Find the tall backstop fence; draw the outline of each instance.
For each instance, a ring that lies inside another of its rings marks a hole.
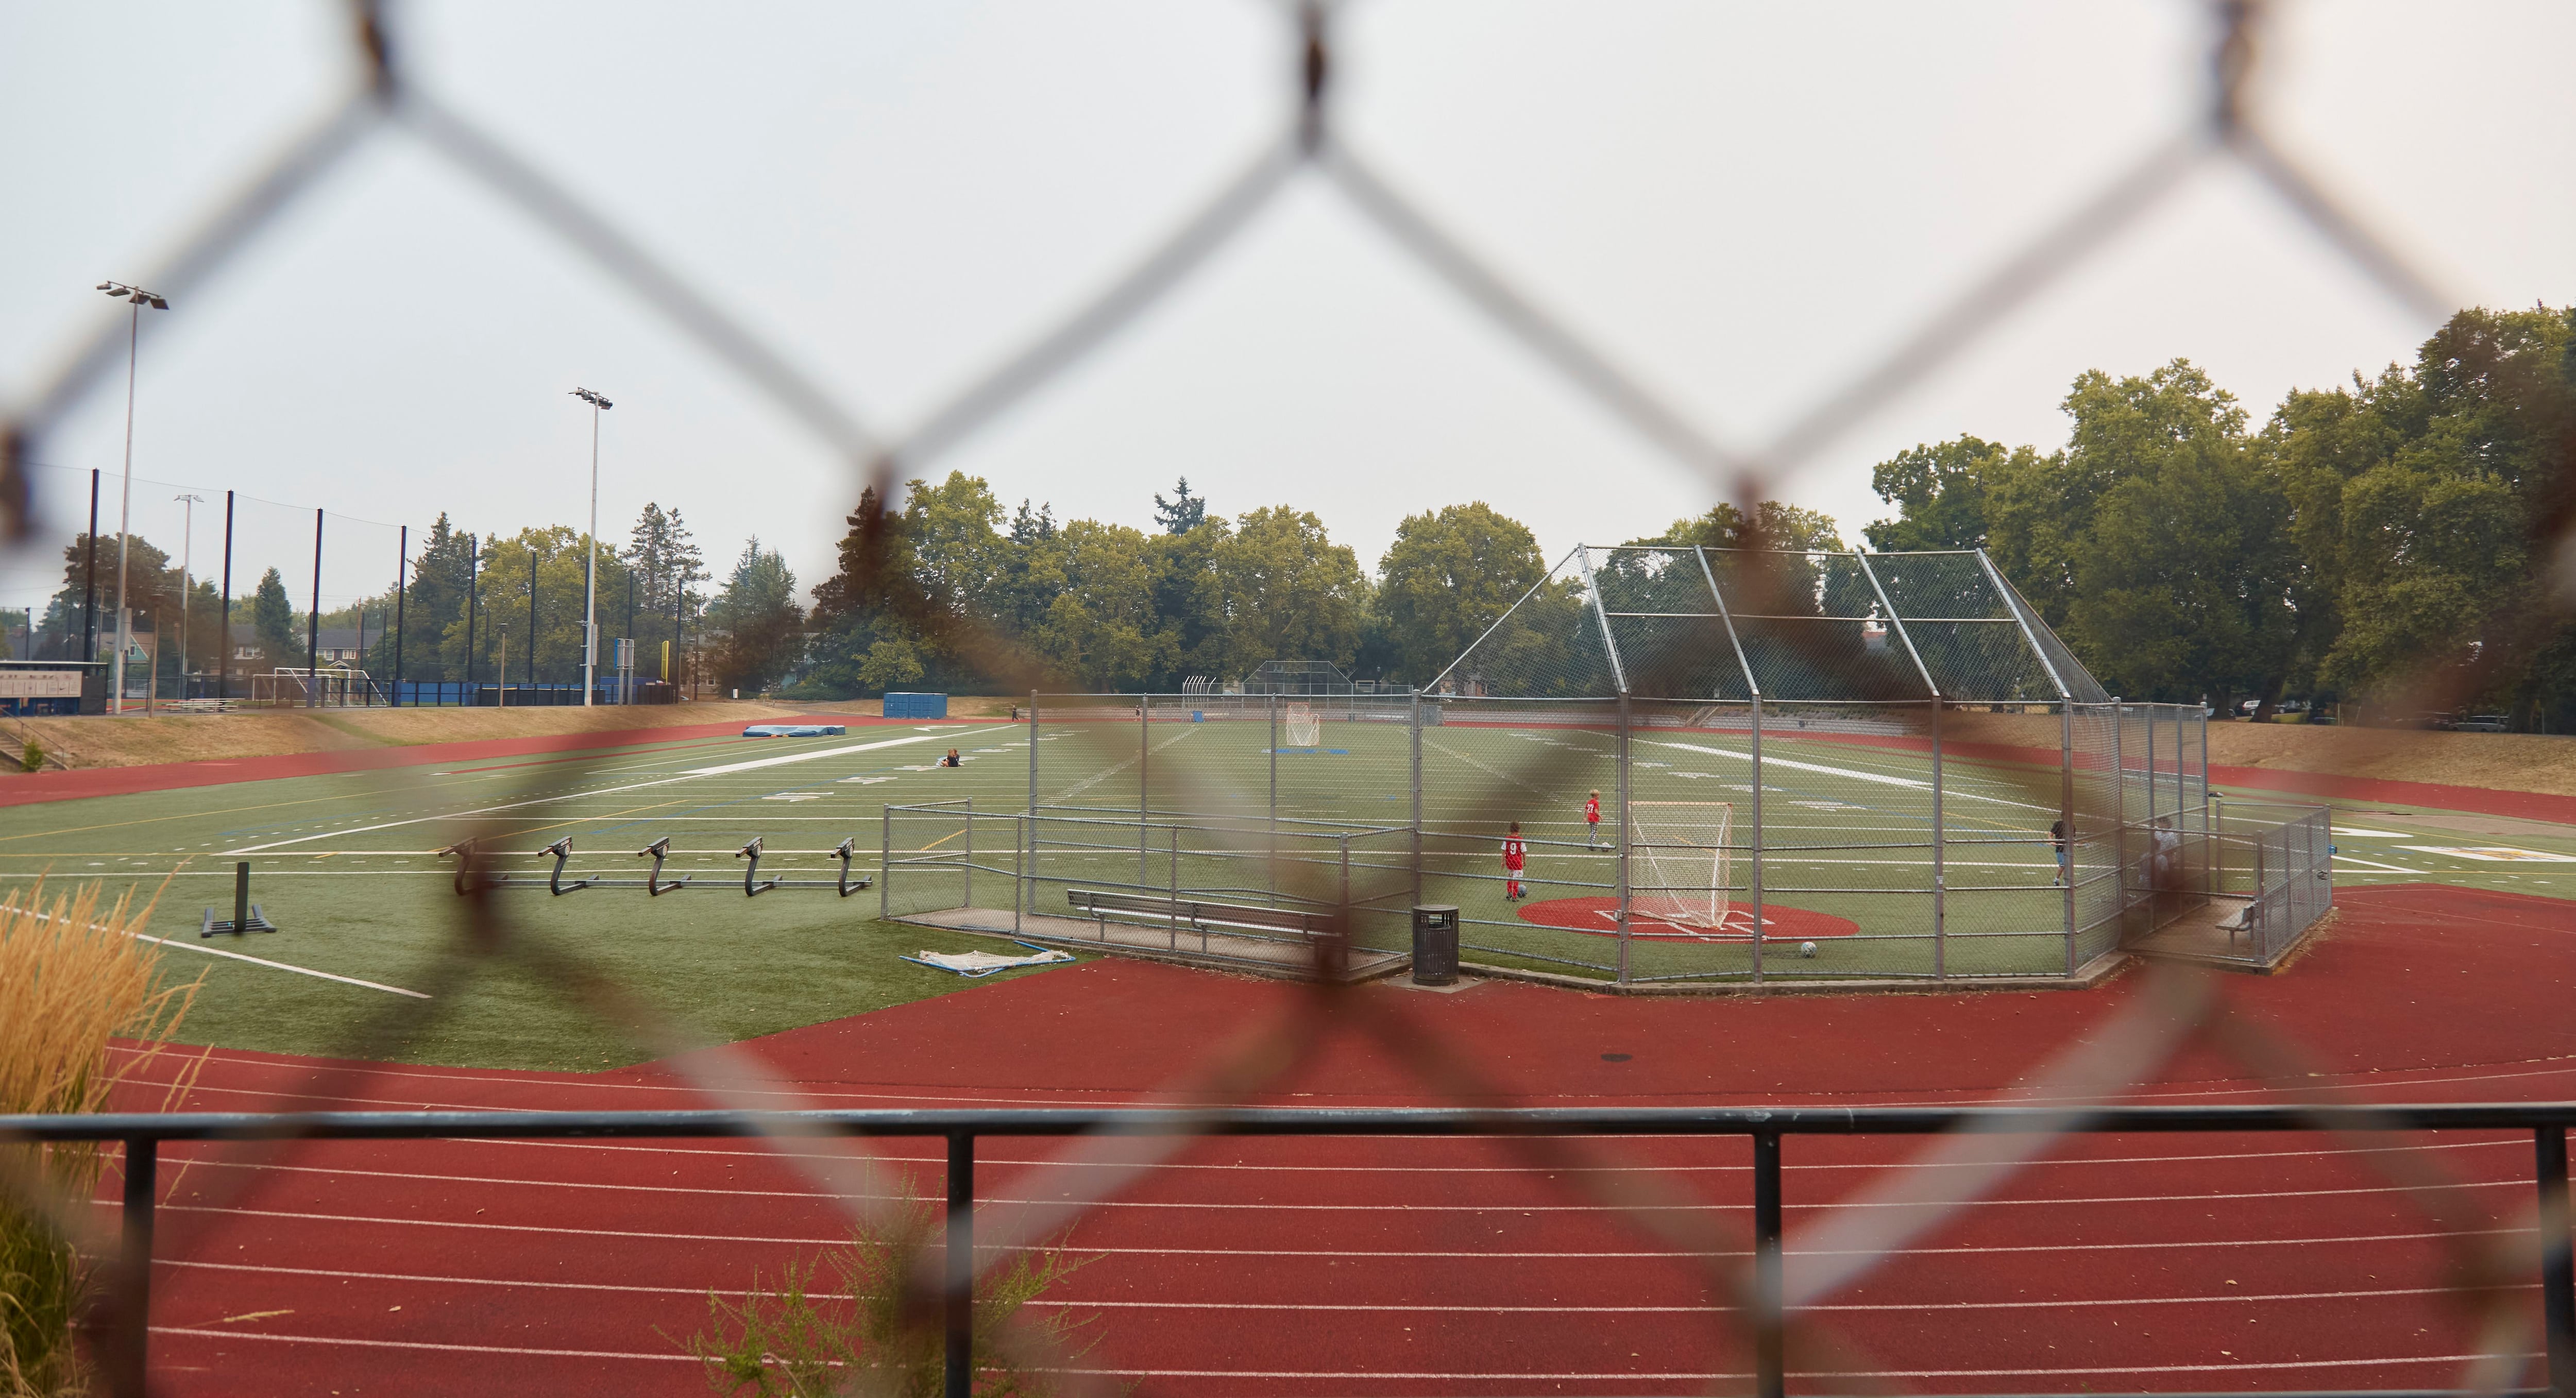
[[[2226,932],[2221,957],[2276,960],[2331,903],[2325,812],[2212,800],[2199,706],[2104,703],[1799,702],[1195,693],[1031,696],[1017,741],[981,759],[1027,762],[1024,793],[887,811],[881,911],[1038,939],[1086,940],[1272,961],[1338,914],[1355,954],[1402,956],[1415,905],[1456,906],[1468,959],[1487,968],[1631,985],[1818,980],[2072,980],[2095,974],[2123,947],[2174,929]]]

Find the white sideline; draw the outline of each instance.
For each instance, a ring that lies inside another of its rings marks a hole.
[[[135,939],[241,961],[327,980],[423,999],[433,998],[423,993],[261,958],[208,946],[164,938],[128,929],[124,934]],[[53,921],[51,914],[29,908],[28,913],[41,920]],[[105,925],[92,923],[94,930]]]
[[[579,790],[459,812],[450,812],[324,832],[230,850],[216,857],[230,857],[277,849],[306,842],[440,821],[492,814],[531,806],[651,788],[710,775],[841,755],[1006,728],[1015,725],[996,725],[973,729],[955,730],[807,752],[734,764],[688,770],[672,776],[614,787]]]
[[[1777,766],[1904,788],[1929,791],[1931,787],[1930,781],[1896,777],[1766,755],[1762,759],[1764,766]],[[1944,791],[1947,798],[1984,801],[2032,811],[2056,811],[2055,807],[1961,791],[1953,787]],[[1657,740],[1657,746],[1727,757],[1750,763],[1752,759],[1749,753],[1695,744]]]

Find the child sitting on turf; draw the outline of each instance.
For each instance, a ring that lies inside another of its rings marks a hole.
[[[962,763],[958,748],[950,748],[942,760],[940,765],[952,768],[960,767]]]
[[[1526,860],[1526,845],[1517,822],[1510,822],[1508,833],[1502,847],[1502,859],[1507,881],[1506,901],[1517,901],[1525,896],[1521,876]]]

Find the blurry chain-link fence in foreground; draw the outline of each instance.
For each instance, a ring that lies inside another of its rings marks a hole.
[[[185,312],[302,198],[404,134],[558,238],[845,460],[849,497],[872,485],[881,499],[1117,333],[1263,216],[1293,180],[1315,180],[1344,198],[1416,263],[1644,438],[1748,505],[1772,494],[1852,421],[1914,385],[2172,197],[2188,176],[2215,162],[2244,170],[2351,267],[2414,314],[2439,319],[2452,304],[2376,229],[2276,142],[2254,114],[2263,6],[2219,4],[2206,64],[2174,76],[2202,94],[2183,125],[1954,293],[1910,335],[1873,349],[1770,442],[1726,445],[1675,410],[1484,261],[1335,130],[1333,5],[1284,9],[1299,34],[1295,115],[1212,199],[1082,307],[901,435],[868,427],[814,376],[650,250],[648,239],[591,209],[409,65],[387,9],[362,3],[350,12],[358,79],[344,101],[176,239],[177,252],[144,280]],[[1455,710],[1523,701],[1460,694],[1434,723],[1377,724],[1371,740],[1453,756],[1411,813],[1308,812],[1316,766],[1269,737],[1225,764],[1154,763],[1153,731],[1183,721],[1159,699],[1040,700],[1037,741],[1066,755],[1032,767],[1032,797],[1018,812],[888,811],[887,826],[954,822],[946,833],[881,835],[885,899],[973,907],[993,884],[1028,899],[1050,851],[1108,894],[1212,886],[1321,914],[1305,945],[1319,967],[1339,967],[1374,938],[1374,914],[1492,854],[1490,820],[1535,797],[1611,788],[1634,767],[1592,740],[1633,743],[1638,719],[1591,713],[1504,765],[1447,738]],[[1776,1191],[1739,1227],[1619,1140],[1551,1134],[1543,1120],[1494,1118],[1513,1160],[1625,1221],[1706,1275],[1710,1332],[1742,1336],[1772,1389],[1780,1371],[1868,1369],[1820,1305],[2007,1181],[2193,1045],[2216,1047],[2298,1105],[2315,1100],[2308,1060],[2270,1029],[2228,1014],[2202,975],[2170,968],[2136,984],[2097,1032],[2037,1069],[2005,1097],[2031,1109],[2010,1131],[1958,1129],[1812,1228],[1781,1242]],[[776,1115],[801,1095],[742,1052],[713,1045],[603,970],[596,957],[466,870],[443,960],[404,997],[361,1021],[301,1086],[311,1099],[351,1096],[485,969],[518,971],[657,1054],[853,1221],[880,1217],[899,1193],[862,1141],[830,1120]],[[1249,1040],[1177,1069],[1162,1100],[1188,1114],[1253,1104],[1332,1042],[1358,1037],[1407,1067],[1425,1100],[1507,1104],[1513,1096],[1400,1002],[1318,973],[1293,1012]],[[2476,1230],[2437,1167],[2349,1112],[2317,1120],[2355,1146],[2349,1159],[2447,1229],[2446,1292],[2477,1318],[2481,1351],[2462,1383],[2496,1389],[2527,1382],[2538,1345],[2522,1290],[2540,1258],[2532,1229]],[[2066,746],[2119,759],[2025,775],[1981,773],[1982,793],[2040,811],[2117,812],[2085,837],[2153,822],[2167,780],[2186,786],[2201,761],[2191,723],[2052,695],[2030,719],[2074,732]],[[1019,1185],[1026,1204],[975,1233],[988,1258],[1056,1236],[1185,1148],[1193,1115],[1142,1129],[1110,1123],[1079,1137]],[[12,391],[0,430],[0,523],[23,541],[46,443],[78,405],[116,380],[128,327],[101,325],[47,374]],[[104,1267],[97,1326],[105,1369],[121,1392],[140,1392],[150,1233],[119,1240],[12,1156],[4,1185]],[[1008,693],[1059,689],[1045,666],[921,596],[899,572],[888,519],[863,519],[858,571],[895,620],[971,661]],[[2299,816],[2246,834],[2211,823],[2206,877],[2299,918],[2303,891],[2282,873],[2312,867],[2323,832]],[[1868,653],[1862,625],[1779,623],[1760,643],[1820,674]],[[1658,828],[1690,838],[1612,842],[1706,849],[1740,844],[1750,820],[1673,810]],[[919,1326],[956,1321],[964,1268],[932,1265],[911,1280]],[[278,1171],[200,1171],[197,1207],[220,1211],[277,1189]],[[1885,696],[1868,718],[1891,742],[1929,738],[1945,706]],[[1786,596],[1818,584],[1804,556],[1755,554],[1746,588]],[[282,1117],[225,1159],[250,1166],[279,1163],[306,1127]],[[975,841],[973,858],[905,867],[901,859],[952,836]],[[1924,918],[1920,889],[1851,894],[1918,905],[1871,916],[1891,925]],[[1077,1391],[1096,1385],[1068,1355],[1028,1355]],[[527,777],[525,805],[559,801],[566,768]],[[1089,794],[1055,789],[1047,779],[1088,766],[1102,778]],[[1133,818],[1099,803],[1131,763]],[[1714,662],[1686,636],[1668,649],[1676,667]],[[971,1197],[951,1198],[951,1244],[963,1240]],[[483,828],[456,818],[425,827],[452,842]],[[1791,1309],[1788,1340],[1756,1321],[1783,1302]],[[1858,804],[1825,794],[1799,810],[1826,817]],[[966,1392],[962,1352],[953,1350],[949,1392]],[[2563,1215],[2549,1264],[2564,1276]],[[1712,686],[1686,720],[1727,701]],[[2169,756],[2145,749],[2162,732],[2179,740]],[[1652,617],[1629,629],[1672,643]]]

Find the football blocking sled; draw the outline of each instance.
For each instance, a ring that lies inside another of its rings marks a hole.
[[[1630,801],[1627,812],[1630,835],[1630,918],[1714,932],[1723,928],[1729,905],[1732,804],[1724,802]]]

